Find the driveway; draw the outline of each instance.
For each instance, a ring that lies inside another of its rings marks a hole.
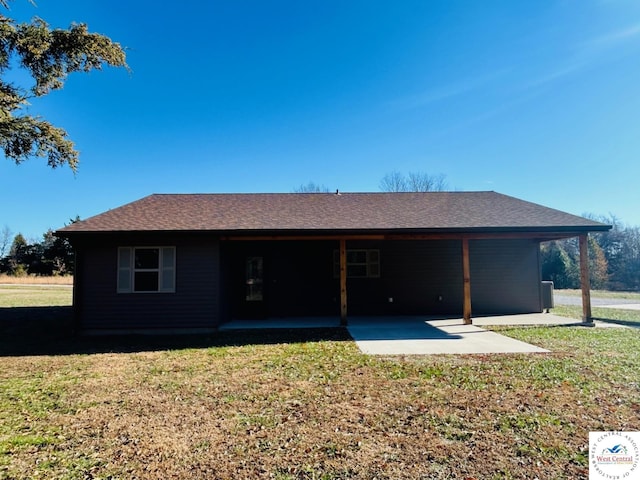
[[[608,308],[632,310],[640,310],[640,304],[637,300],[631,299],[609,298],[600,298],[591,296],[591,303],[592,307]],[[554,304],[559,305],[582,305],[582,300],[580,296],[559,295],[554,293]]]

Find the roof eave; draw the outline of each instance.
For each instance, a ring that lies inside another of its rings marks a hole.
[[[504,226],[464,227],[430,228],[364,229],[316,229],[310,228],[304,229],[243,229],[221,230],[194,229],[188,230],[72,230],[62,229],[54,232],[55,236],[68,238],[95,235],[105,236],[122,235],[147,235],[154,234],[158,235],[177,234],[211,234],[224,237],[235,236],[316,236],[355,235],[380,235],[384,236],[395,235],[468,235],[505,234],[529,234],[533,237],[540,235],[558,235],[562,237],[569,237],[594,232],[605,232],[611,229],[612,225],[597,224],[595,225],[560,226],[518,226],[512,227]]]

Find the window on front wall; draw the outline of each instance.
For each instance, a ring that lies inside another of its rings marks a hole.
[[[347,278],[380,278],[380,254],[378,249],[348,249],[346,253],[347,267]],[[340,271],[340,258],[338,250],[334,250],[334,277],[338,279]]]
[[[118,293],[147,292],[175,292],[175,247],[119,247],[118,252],[118,264],[117,289]]]

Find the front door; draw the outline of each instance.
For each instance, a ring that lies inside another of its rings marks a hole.
[[[264,267],[264,257],[251,255],[245,257],[244,268],[244,286],[243,284],[241,316],[251,318],[258,318],[266,316],[266,299]]]

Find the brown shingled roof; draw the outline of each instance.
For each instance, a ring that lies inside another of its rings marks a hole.
[[[611,227],[600,223],[494,192],[428,192],[424,193],[303,193],[281,194],[155,194],[68,226],[58,231],[62,235],[84,232],[205,231],[228,233],[271,232],[332,232],[393,231],[416,232],[493,231],[603,231]]]

